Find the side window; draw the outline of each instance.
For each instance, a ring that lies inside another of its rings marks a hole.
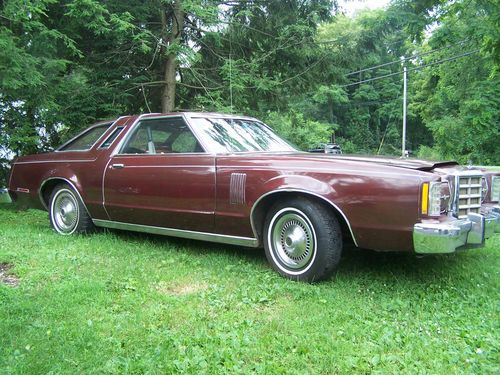
[[[188,131],[181,132],[173,141],[171,145],[172,151],[177,153],[188,152],[200,152],[201,148],[198,146],[198,142],[189,129],[187,129]]]
[[[164,118],[160,119],[153,119],[140,122],[124,145],[120,153],[125,154],[155,154],[182,153],[203,152],[203,150],[187,125],[182,118]]]
[[[91,128],[68,143],[60,147],[57,151],[78,151],[89,150],[98,140],[105,132],[111,124],[106,124]]]

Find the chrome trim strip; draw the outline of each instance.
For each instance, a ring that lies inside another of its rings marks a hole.
[[[185,114],[191,118],[216,118],[233,119],[252,120],[257,121],[261,121],[255,118],[243,115],[227,114],[211,112],[184,112],[184,114]]]
[[[301,193],[314,196],[320,198],[329,204],[339,212],[342,216],[346,222],[355,245],[358,246],[358,244],[355,237],[350,223],[347,217],[339,207],[334,203],[322,196],[318,194],[309,191],[298,189],[288,189],[278,189],[264,194],[257,199],[254,203],[251,210],[250,215],[251,226],[255,237],[258,238],[258,235],[255,226],[253,214],[256,207],[257,207],[261,200],[270,195],[282,192],[294,192]]]
[[[215,171],[215,167],[211,165],[182,165],[181,164],[177,165],[126,165],[125,163],[124,167],[129,168],[207,168],[211,171],[209,172],[213,172]]]
[[[67,179],[62,177],[52,177],[43,181],[40,185],[40,187],[38,191],[39,198],[43,207],[48,211],[48,208],[43,199],[42,192],[43,187],[48,181],[53,180],[61,180],[69,184],[74,191],[75,191],[78,196],[88,215],[89,215],[90,218],[91,216],[81,195],[79,191],[74,184],[74,183]]]
[[[102,205],[105,212],[109,220],[111,218],[108,211],[107,211],[105,203],[105,179],[106,173],[110,164],[112,160],[112,157],[110,157],[106,164],[104,168],[102,177],[101,186],[102,192],[101,190],[102,200]]]
[[[47,163],[65,163],[74,162],[78,163],[83,162],[93,162],[98,159],[96,158],[92,159],[84,160],[50,160],[36,161],[16,162],[12,165],[32,164]]]
[[[258,247],[258,241],[254,238],[233,236],[227,235],[178,229],[152,226],[119,222],[106,220],[93,219],[94,225],[107,228],[124,230],[128,230],[146,233],[156,234],[198,240],[221,243],[251,247]]]
[[[215,156],[215,154],[212,154],[204,152],[196,152],[176,153],[171,152],[173,153],[166,152],[168,153],[159,153],[151,154],[147,153],[125,154],[116,154],[112,157],[129,158],[131,158],[139,156],[144,157],[181,157],[193,155],[198,156]]]

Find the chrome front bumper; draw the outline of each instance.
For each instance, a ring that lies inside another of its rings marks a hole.
[[[441,223],[419,223],[414,225],[413,234],[414,251],[418,254],[428,254],[451,253],[458,250],[483,246],[485,239],[490,237],[495,233],[500,233],[500,209],[496,207],[492,209],[485,215],[477,214],[469,214],[467,218],[461,219],[457,219]]]

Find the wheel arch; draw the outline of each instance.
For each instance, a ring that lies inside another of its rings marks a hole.
[[[80,200],[86,211],[90,216],[89,212],[86,206],[81,194],[79,190],[74,183],[70,180],[66,178],[62,177],[51,177],[44,180],[41,184],[39,190],[39,196],[42,206],[48,211],[50,195],[51,195],[55,187],[60,184],[66,184],[70,186],[75,192]]]
[[[355,245],[357,246],[357,242],[350,223],[346,215],[335,203],[320,195],[312,192],[299,189],[280,189],[271,191],[259,197],[255,202],[252,207],[250,215],[251,226],[255,236],[262,244],[263,228],[267,210],[279,199],[284,199],[298,196],[308,198],[316,201],[328,207],[336,217],[342,229],[342,232],[348,234]]]

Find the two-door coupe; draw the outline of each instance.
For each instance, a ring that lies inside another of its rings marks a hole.
[[[65,235],[92,231],[96,227],[123,229],[254,247],[263,246],[270,264],[282,275],[296,280],[315,281],[329,277],[338,265],[344,241],[359,247],[382,251],[400,251],[420,254],[445,253],[483,245],[486,238],[500,231],[500,174],[460,166],[454,162],[432,162],[408,159],[374,158],[300,152],[255,118],[209,113],[172,113],[127,116],[94,125],[53,152],[20,157],[13,162],[8,192],[13,200],[24,206],[49,210],[51,224],[56,232]]]

